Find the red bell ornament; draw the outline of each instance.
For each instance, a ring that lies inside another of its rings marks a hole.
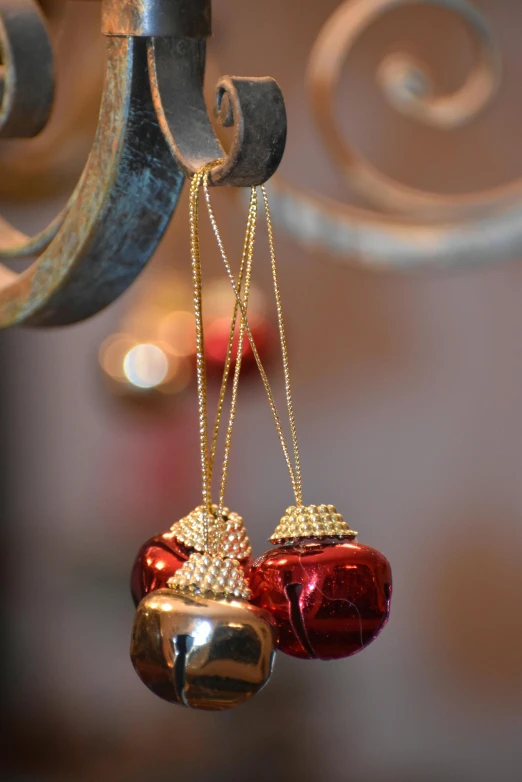
[[[157,535],[145,542],[139,550],[132,568],[130,585],[131,593],[135,606],[150,592],[166,587],[167,582],[189,557],[191,551],[177,541],[174,532],[168,531]]]
[[[327,660],[347,657],[363,649],[375,639],[388,621],[392,587],[391,567],[381,552],[356,542],[356,532],[350,529],[332,504],[306,507],[289,507],[270,540],[279,547],[267,552],[254,562],[250,575],[253,604],[268,611],[279,630],[278,650],[296,657]]]
[[[139,550],[131,572],[131,595],[136,606],[150,592],[167,587],[167,583],[184,564],[192,553],[205,551],[207,540],[204,506],[199,506],[184,518],[174,524],[169,531],[157,535],[145,542]],[[219,556],[238,559],[246,576],[250,570],[252,549],[244,525],[242,517],[224,507],[222,514],[218,519],[218,505],[212,505],[214,520],[212,526],[212,534],[219,536],[220,541],[218,551]]]

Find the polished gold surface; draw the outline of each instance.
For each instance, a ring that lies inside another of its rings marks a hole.
[[[204,506],[199,506],[185,517],[173,525],[171,529],[178,541],[198,552],[205,552],[208,544],[208,530],[220,537],[216,547],[217,556],[229,557],[236,559],[247,559],[252,553],[250,541],[247,535],[242,517],[225,507],[218,514],[218,505],[212,504],[212,520],[207,520],[208,512]]]
[[[241,601],[216,600],[176,593],[169,589],[162,589],[147,595],[138,606],[131,641],[131,659],[137,673],[146,686],[158,696],[168,701],[189,707],[207,710],[221,710],[243,703],[262,688],[270,677],[274,661],[275,630],[267,613]]]
[[[180,569],[168,580],[167,585],[174,590],[190,594],[200,594],[204,596],[218,598],[241,599],[248,600],[252,594],[239,561],[231,558],[212,557],[207,554],[193,553]]]
[[[293,506],[287,508],[276,529],[270,539],[272,543],[276,544],[300,538],[315,538],[334,537],[354,539],[358,533],[350,529],[343,517],[333,505],[323,505]]]

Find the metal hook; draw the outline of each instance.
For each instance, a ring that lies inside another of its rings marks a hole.
[[[204,164],[223,158],[223,163],[212,171],[210,182],[214,185],[253,186],[263,184],[277,169],[285,148],[287,123],[283,96],[277,83],[271,78],[222,77],[217,86],[215,116],[226,127],[234,126],[235,132],[229,154],[224,151],[214,131],[206,109],[203,93],[203,81],[205,58],[205,40],[211,31],[211,0],[128,0],[124,3],[114,0],[104,0],[102,30],[106,35],[127,35],[147,37],[149,75],[153,102],[162,131],[176,162],[187,176],[191,176]]]
[[[235,131],[228,156],[224,151],[212,127],[206,108],[202,88],[203,54],[201,41],[197,39],[153,38],[148,42],[148,57],[152,97],[162,131],[176,161],[187,176],[191,176],[204,164],[219,159],[225,160],[211,172],[210,181],[212,185],[251,186],[263,184],[277,169],[285,148],[287,123],[283,96],[277,83],[270,78],[221,77],[216,88],[216,117],[224,127],[233,126]]]

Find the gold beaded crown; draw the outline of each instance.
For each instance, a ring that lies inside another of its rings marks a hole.
[[[357,536],[357,532],[350,529],[342,516],[333,505],[311,505],[307,506],[290,506],[286,511],[279,524],[270,539],[273,544],[278,544],[301,538],[320,538],[331,537],[352,539]]]
[[[203,506],[199,506],[185,517],[172,526],[171,530],[178,541],[187,547],[202,553],[207,549],[209,543],[208,537],[209,533],[217,545],[209,547],[220,556],[243,560],[251,556],[252,552],[251,544],[247,535],[242,517],[227,508],[223,508],[223,515],[218,517],[218,506],[214,504],[211,509],[213,515],[209,518],[207,509]]]
[[[180,569],[168,580],[167,586],[176,591],[186,594],[209,595],[215,598],[236,599],[248,600],[251,596],[251,592],[238,559],[216,557],[199,553],[193,553]]]

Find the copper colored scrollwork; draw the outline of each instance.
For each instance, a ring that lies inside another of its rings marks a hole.
[[[394,109],[418,122],[448,131],[473,121],[495,96],[501,77],[501,59],[494,35],[485,16],[467,0],[344,0],[325,23],[314,44],[309,62],[308,83],[313,114],[326,148],[335,164],[350,185],[368,204],[368,208],[360,208],[294,188],[278,176],[271,183],[274,216],[298,241],[327,250],[343,259],[372,268],[387,270],[474,265],[519,257],[522,247],[522,183],[517,181],[486,191],[459,196],[441,195],[411,188],[388,177],[356,152],[340,131],[335,116],[335,99],[341,72],[355,44],[372,24],[392,10],[410,6],[438,6],[454,12],[466,25],[475,47],[475,64],[463,85],[452,94],[436,95],[428,70],[421,61],[402,51],[391,53],[381,62],[377,75],[379,86]]]

